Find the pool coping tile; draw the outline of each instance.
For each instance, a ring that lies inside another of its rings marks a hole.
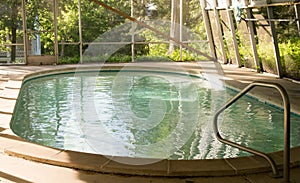
[[[107,172],[111,172],[121,174],[133,175],[148,176],[168,176],[168,160],[163,159],[147,159],[139,158],[119,157],[112,157],[108,159],[111,159],[107,163],[102,165],[102,170],[106,171]]]
[[[174,176],[223,176],[236,175],[236,173],[232,167],[224,160],[226,159],[207,159],[205,160],[171,160],[169,161],[170,165],[169,171],[169,175]]]
[[[266,160],[259,158],[261,157],[251,156],[247,156],[242,158],[237,158],[225,159],[228,163],[229,164],[235,169],[236,173],[236,174],[255,173],[262,172],[266,172],[271,171],[271,167],[270,166],[266,161]]]
[[[185,177],[229,176],[249,174],[265,172],[271,172],[271,167],[267,162],[259,157],[252,156],[224,159],[196,160],[161,160],[151,159],[153,163],[138,165],[138,163],[132,161],[142,162],[149,161],[149,159],[138,158],[116,157],[85,153],[58,149],[50,147],[47,147],[25,141],[19,137],[12,135],[0,134],[0,143],[3,148],[5,153],[9,155],[18,157],[37,162],[72,168],[89,171],[106,173],[121,174],[147,176]],[[292,153],[297,153],[300,148],[294,148]],[[299,165],[298,157],[295,161],[298,163],[293,166]],[[277,156],[279,157],[281,152],[276,152]],[[280,166],[281,161],[276,165]],[[277,158],[278,161],[281,158]],[[121,162],[127,162],[125,164]]]

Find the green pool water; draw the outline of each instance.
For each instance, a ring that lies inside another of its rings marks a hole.
[[[100,72],[87,72],[58,74],[28,79],[22,86],[11,123],[12,130],[19,136],[29,141],[47,146],[90,153],[119,156],[155,158],[182,159],[211,159],[244,156],[249,154],[237,149],[218,142],[214,136],[212,128],[212,117],[215,110],[236,94],[236,91],[223,86],[215,88],[213,84],[200,76],[192,76],[187,74],[147,71],[104,71]],[[272,107],[246,95],[223,113],[220,117],[220,131],[223,136],[240,144],[265,152],[275,152],[283,149],[283,112],[280,108]],[[300,116],[291,115],[291,146],[300,146]]]

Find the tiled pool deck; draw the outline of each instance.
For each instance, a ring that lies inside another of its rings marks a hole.
[[[270,176],[271,170],[268,164],[260,158],[255,156],[239,158],[214,160],[172,161],[166,160],[155,162],[157,163],[140,166],[121,164],[114,161],[118,157],[110,157],[66,151],[50,148],[28,143],[13,134],[10,129],[9,125],[19,91],[21,87],[23,79],[28,75],[52,71],[67,70],[77,68],[79,65],[60,65],[56,66],[0,66],[0,182],[110,182],[114,183],[125,182],[156,182],[195,183],[199,182],[218,183],[230,182],[231,183],[260,183],[258,182],[278,183],[283,180],[279,178],[275,179]],[[268,74],[259,74],[248,69],[241,68],[231,65],[223,65],[224,81],[234,88],[241,89],[253,81],[261,80],[271,82],[279,83],[284,86],[288,93],[290,98],[292,111],[296,113],[300,114],[300,84],[287,79],[277,79],[276,76]],[[276,105],[281,105],[282,102],[277,90],[257,87],[253,93],[256,97]],[[291,180],[294,182],[300,182],[300,147],[291,149]],[[190,63],[180,63],[180,67],[192,73],[198,73],[202,71],[215,73],[208,63],[206,69],[204,64]],[[151,63],[135,63],[125,65],[131,67],[135,66],[142,67],[158,68],[160,69],[171,67],[170,63],[161,63],[158,65]],[[276,164],[282,166],[282,151],[271,155],[275,160]],[[107,64],[106,69],[125,66],[122,64]],[[98,67],[94,65],[80,65],[79,69]]]

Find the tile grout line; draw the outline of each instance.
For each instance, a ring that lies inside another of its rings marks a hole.
[[[2,111],[0,108],[0,114],[9,115],[13,115],[13,112],[8,112]]]
[[[250,183],[255,183],[255,182],[249,179],[250,178],[245,175],[242,175],[243,178]]]
[[[171,167],[170,162],[171,161],[167,160],[168,164],[167,162],[167,175],[171,174],[170,173],[170,167],[171,169],[170,165]]]
[[[112,158],[113,159],[113,157],[111,158],[107,158],[108,160],[98,167],[102,168],[101,169],[105,168],[106,164],[107,166],[112,160],[113,162]]]
[[[238,174],[238,172],[237,168],[226,159],[224,159],[227,164],[233,169],[236,175]]]
[[[11,97],[1,96],[0,94],[0,99],[8,100],[12,101],[10,100],[17,100],[17,98],[15,97]]]

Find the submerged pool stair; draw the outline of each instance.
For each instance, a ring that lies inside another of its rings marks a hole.
[[[250,92],[254,88],[258,86],[261,87],[265,87],[274,88],[278,90],[283,100],[284,114],[284,141],[283,164],[283,182],[286,183],[290,182],[290,103],[289,98],[287,92],[284,87],[277,83],[264,82],[258,81],[260,82],[254,82],[250,84],[246,87],[239,93],[230,100],[223,106],[218,110],[216,112],[213,119],[213,126],[214,132],[218,140],[223,143],[240,149],[261,157],[262,157],[268,161],[271,167],[273,172],[273,176],[277,178],[281,176],[273,158],[267,154],[248,147],[243,146],[239,144],[223,138],[219,132],[218,123],[218,117],[224,110],[228,108],[243,96]]]

